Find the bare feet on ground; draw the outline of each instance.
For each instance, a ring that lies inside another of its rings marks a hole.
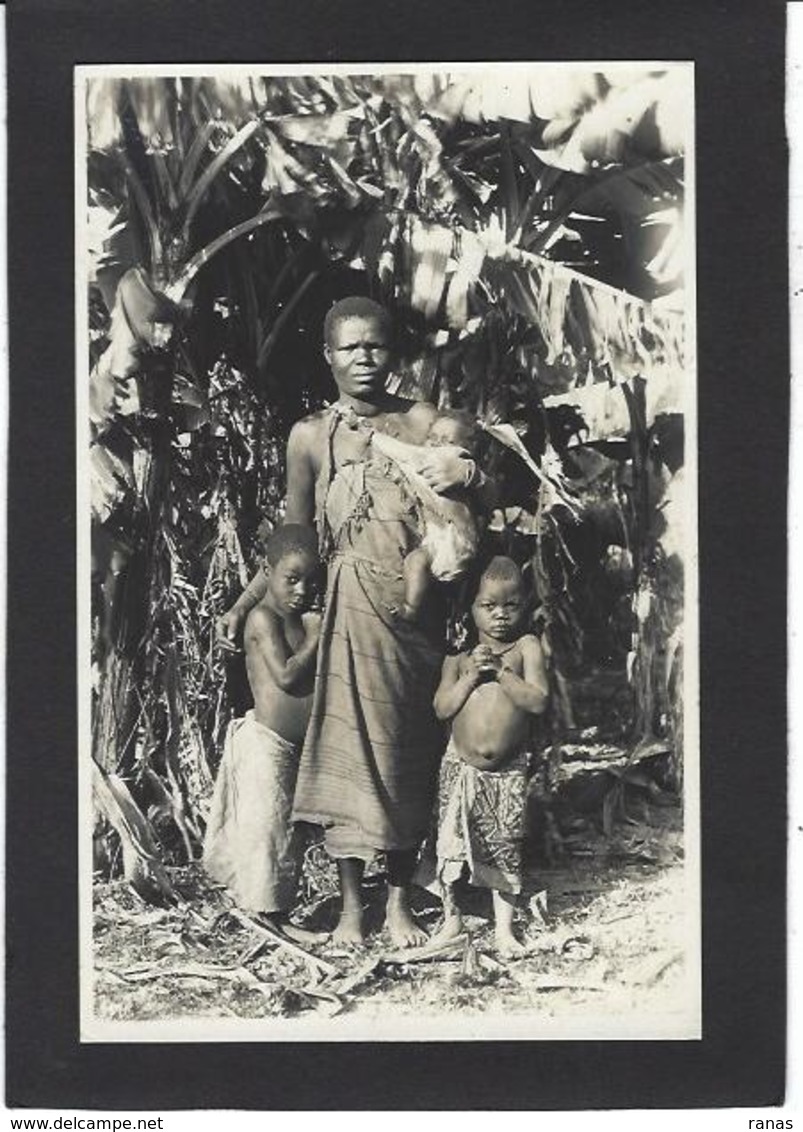
[[[348,945],[361,945],[364,941],[364,933],[362,923],[362,910],[348,910],[344,909],[341,913],[338,923],[332,935],[333,942]]]
[[[415,922],[410,908],[407,894],[404,890],[389,888],[385,923],[393,943],[401,947],[414,947],[424,945],[429,938],[426,932]]]
[[[458,937],[463,933],[463,924],[462,915],[458,912],[453,913],[445,912],[443,922],[433,937],[433,942],[445,942]]]
[[[311,945],[320,944],[326,941],[330,938],[330,933],[321,931],[313,931],[299,927],[289,922],[279,925],[279,929],[291,940],[300,944],[306,944]]]
[[[313,931],[299,927],[289,921],[286,914],[272,913],[258,913],[255,918],[269,928],[279,933],[289,939],[300,944],[314,945],[325,942],[329,937],[329,933]]]
[[[528,954],[528,949],[517,940],[513,932],[513,921],[518,898],[515,894],[501,891],[493,890],[492,895],[494,914],[494,933],[496,949],[501,956],[508,958],[521,958]]]
[[[520,958],[525,956],[529,953],[527,947],[518,941],[511,931],[497,926],[495,929],[495,943],[498,954],[506,958]]]

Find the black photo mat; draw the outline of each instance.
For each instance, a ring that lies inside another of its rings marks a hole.
[[[785,1082],[786,846],[786,501],[789,360],[787,297],[787,174],[784,123],[784,6],[775,0],[761,5],[704,3],[672,5],[496,2],[401,4],[393,0],[333,4],[257,2],[14,0],[7,7],[10,380],[8,609],[6,1105],[13,1107],[128,1109],[560,1109],[735,1107],[781,1104]],[[691,60],[695,63],[696,273],[699,472],[700,783],[702,895],[703,1037],[698,1041],[81,1044],[78,1037],[78,787],[77,776],[74,138],[73,66],[99,63],[434,63],[517,60]]]

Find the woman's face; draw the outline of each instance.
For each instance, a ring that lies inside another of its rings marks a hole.
[[[340,393],[359,400],[368,400],[385,389],[385,382],[391,366],[392,352],[387,332],[380,319],[373,316],[362,317],[356,316],[336,321],[331,329],[329,342],[323,349]]]

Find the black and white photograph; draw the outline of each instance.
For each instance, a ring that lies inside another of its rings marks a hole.
[[[693,62],[578,62],[78,66],[75,71],[76,374],[79,612],[81,1041],[369,1041],[509,1039],[697,1039],[702,1035],[700,942],[694,115]]]

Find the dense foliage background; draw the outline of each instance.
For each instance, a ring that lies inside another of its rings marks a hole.
[[[502,73],[98,78],[87,82],[87,214],[89,346],[93,523],[94,774],[98,809],[119,837],[127,874],[151,886],[168,884],[159,861],[196,855],[224,726],[244,704],[243,673],[213,650],[214,619],[239,591],[256,564],[260,529],[282,521],[285,437],[295,420],[335,395],[321,351],[322,316],[335,298],[354,292],[370,293],[392,309],[403,347],[395,384],[402,392],[468,408],[488,426],[488,461],[503,490],[491,536],[530,569],[538,625],[552,652],[555,694],[552,727],[556,750],[588,729],[628,751],[628,767],[669,751],[662,774],[679,786],[681,765],[680,682],[683,523],[680,514],[686,386],[683,305],[684,142],[690,131],[686,71],[511,69]],[[103,823],[98,828],[99,865],[110,842]]]

